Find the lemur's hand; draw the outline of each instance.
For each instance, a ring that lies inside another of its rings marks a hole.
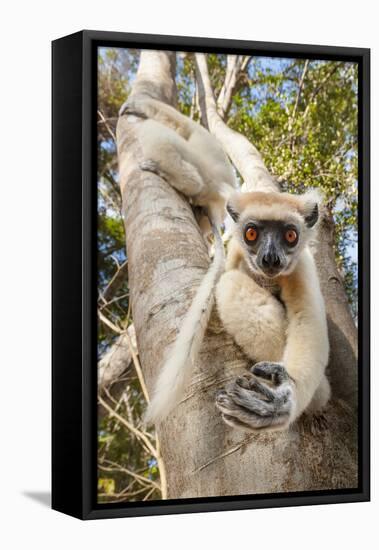
[[[227,385],[225,389],[218,392],[216,398],[216,405],[221,412],[223,420],[231,426],[250,431],[276,429],[284,429],[288,427],[295,408],[294,391],[294,386],[284,366],[278,363],[263,362],[255,364],[250,370],[250,374],[239,377],[233,382]]]

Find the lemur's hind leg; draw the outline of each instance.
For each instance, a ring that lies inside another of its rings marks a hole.
[[[177,190],[188,196],[194,196],[201,192],[203,188],[203,182],[200,175],[195,167],[183,160],[174,150],[171,150],[166,153],[169,157],[164,156],[158,161],[151,159],[147,159],[141,162],[139,166],[142,170],[154,173],[166,180],[169,184]],[[171,164],[168,160],[168,157],[171,159]]]
[[[187,160],[191,158],[188,142],[169,128],[153,120],[146,120],[140,124],[139,132],[139,136],[144,159],[140,164],[141,169],[155,173],[166,180],[171,186],[189,198],[195,197],[204,191],[205,185],[203,180],[195,165]]]
[[[294,407],[293,400],[293,383],[284,367],[279,362],[283,355],[285,343],[287,322],[284,307],[269,291],[257,285],[252,278],[238,270],[230,270],[223,275],[216,289],[217,306],[226,331],[232,335],[236,342],[253,361],[253,365],[249,373],[228,384],[225,389],[218,392],[216,398],[216,406],[221,411],[223,419],[229,425],[247,430],[282,429],[290,423]],[[243,319],[240,315],[243,310]]]

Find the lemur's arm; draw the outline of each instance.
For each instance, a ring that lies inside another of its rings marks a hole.
[[[255,283],[246,275],[235,269],[224,274],[217,288],[217,299],[220,316],[227,330],[250,358],[259,362],[252,365],[249,373],[227,384],[225,390],[219,391],[216,397],[216,405],[222,413],[225,422],[234,427],[251,430],[274,429],[284,429],[308,407],[315,411],[320,411],[328,401],[330,394],[329,384],[324,373],[327,364],[329,348],[324,303],[320,290],[315,266],[310,253],[307,249],[302,255],[293,273],[279,279],[282,289],[281,299],[285,306],[287,323],[280,324],[280,311],[273,311],[276,299],[268,293],[264,300],[265,291],[261,288],[258,293],[254,288]],[[282,336],[285,344],[281,345]]]
[[[329,348],[326,317],[324,303],[320,288],[314,261],[309,250],[305,249],[292,275],[282,277],[279,282],[282,289],[281,298],[285,304],[288,318],[287,339],[283,357],[283,364],[295,385],[295,405],[292,415],[292,420],[298,417],[308,406],[321,382],[328,360]]]

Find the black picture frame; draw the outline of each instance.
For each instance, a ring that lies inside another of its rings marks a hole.
[[[53,200],[53,259],[52,400],[52,508],[82,519],[88,519],[289,506],[366,501],[370,499],[370,209],[370,49],[275,43],[107,32],[85,30],[52,42],[52,84],[53,106],[52,110]],[[97,47],[110,46],[227,53],[246,53],[260,55],[318,59],[332,59],[358,62],[359,69],[359,243],[358,247],[359,279],[359,489],[303,493],[186,499],[164,501],[134,502],[118,505],[96,504],[96,471],[97,427],[96,396],[97,386],[96,351],[96,206],[96,133]]]

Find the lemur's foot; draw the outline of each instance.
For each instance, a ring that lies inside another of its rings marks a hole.
[[[150,172],[155,174],[163,179],[167,181],[167,177],[164,173],[160,168],[159,163],[151,159],[148,159],[143,161],[139,164],[139,168],[144,171]]]
[[[134,115],[141,118],[148,118],[148,116],[144,109],[144,105],[143,101],[139,100],[138,101],[130,99],[124,102],[119,111],[119,116],[128,115]]]
[[[219,391],[216,397],[216,405],[221,412],[223,420],[229,425],[245,430],[253,431],[262,430],[276,430],[288,428],[295,405],[293,387],[291,380],[284,366],[278,363],[259,362],[250,369],[250,373],[240,377],[226,386],[225,390]]]

